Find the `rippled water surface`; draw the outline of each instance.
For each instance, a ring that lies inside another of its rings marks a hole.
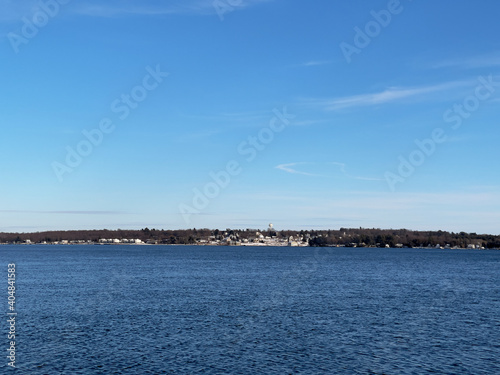
[[[7,369],[5,355],[0,366],[0,373],[41,374],[421,374],[500,374],[500,251],[392,249],[339,249],[239,247],[147,246],[2,246],[0,251],[3,280],[7,286],[7,264],[15,261],[17,272],[17,370]],[[7,331],[4,317],[1,341],[7,350]],[[7,316],[7,296],[5,292],[2,315]]]

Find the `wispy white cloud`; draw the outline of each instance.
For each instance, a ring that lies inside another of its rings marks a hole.
[[[305,67],[319,66],[324,65],[328,65],[333,63],[333,61],[327,60],[312,60],[301,64],[299,65]]]
[[[450,211],[443,214],[451,215],[456,211],[466,208],[478,209],[484,206],[490,206],[492,212],[500,216],[500,212],[496,208],[500,206],[500,194],[496,186],[491,186],[487,189],[483,187],[472,186],[461,191],[431,192],[401,192],[397,193],[387,192],[363,191],[336,192],[330,191],[313,197],[307,194],[300,195],[300,192],[291,192],[289,196],[281,191],[269,191],[259,194],[253,193],[237,195],[238,199],[276,200],[277,199],[295,201],[311,204],[311,208],[318,209],[328,209],[336,207],[363,209],[368,208],[378,210],[391,210],[404,211],[410,209],[420,209],[435,206],[447,205],[455,207]]]
[[[296,121],[294,119],[293,123],[290,124],[290,126],[311,126],[328,123],[332,121],[327,119],[320,120],[316,120],[306,119],[308,120]]]
[[[120,215],[127,214],[126,212],[116,211],[94,211],[90,210],[84,211],[86,210],[78,211],[66,210],[56,211],[52,211],[44,210],[46,211],[26,210],[0,210],[0,213],[21,214],[55,214],[59,215],[63,214],[74,215]]]
[[[415,98],[422,99],[426,94],[433,93],[442,92],[469,85],[474,82],[470,81],[453,81],[440,84],[417,87],[404,88],[392,87],[380,92],[333,98],[331,99],[307,99],[303,100],[303,104],[313,106],[319,106],[328,111],[332,111],[356,107],[362,107],[386,104],[400,101],[404,99]]]
[[[332,162],[328,164],[334,165],[340,167],[340,170],[346,177],[359,180],[370,181],[383,181],[383,179],[377,178],[366,177],[360,176],[355,176],[348,173],[347,174],[346,167],[346,163]]]
[[[490,55],[477,56],[468,58],[454,59],[446,60],[438,62],[432,65],[432,68],[437,69],[454,67],[464,69],[473,69],[491,67],[495,67],[500,66],[500,54]]]
[[[281,164],[275,167],[277,169],[287,172],[287,173],[304,175],[309,176],[320,176],[318,175],[306,172],[303,172],[296,169],[294,167],[301,165],[311,164],[312,163],[310,163],[300,162],[296,163]]]
[[[478,194],[482,194],[486,192],[490,194],[491,193],[496,193],[500,192],[500,186],[498,185],[471,185],[464,188],[468,191]]]
[[[463,210],[475,210],[484,213],[480,208],[487,206],[492,207],[491,211],[500,215],[495,208],[500,205],[500,194],[497,192],[470,192],[450,191],[452,192],[434,193],[417,193],[411,192],[394,194],[390,193],[366,192],[353,192],[348,194],[348,196],[342,196],[331,201],[332,207],[336,207],[381,210],[401,211],[402,212],[414,210],[426,210],[430,207],[448,206],[448,209],[441,214],[453,216],[456,212]],[[328,206],[325,201],[324,207]]]
[[[237,199],[247,200],[252,201],[275,201],[300,202],[305,201],[306,197],[298,195],[286,195],[281,192],[259,192],[261,193],[239,194],[232,195]]]
[[[99,17],[108,18],[124,16],[158,16],[180,13],[187,10],[180,7],[170,6],[162,7],[154,6],[154,7],[142,5],[110,4],[96,4],[80,3],[72,8],[72,13],[85,16]]]
[[[84,3],[74,3],[73,12],[81,15],[97,17],[145,16],[159,16],[181,14],[212,15],[218,11],[211,0],[181,0],[157,3],[148,2],[133,0],[124,0],[116,1],[99,1],[88,1]],[[261,3],[274,0],[244,0],[233,6],[228,3],[231,8],[235,10],[239,10]]]
[[[183,117],[190,119],[195,119],[201,121],[215,121],[219,122],[240,123],[259,122],[268,119],[274,115],[268,111],[253,111],[251,112],[241,112],[225,113],[206,115],[202,115],[182,114]]]
[[[10,0],[0,0],[0,23],[6,23],[21,22],[22,17],[28,17],[34,13],[38,9],[38,5],[39,1],[33,0],[16,1]]]
[[[211,137],[221,134],[224,131],[221,129],[210,129],[208,130],[204,130],[193,132],[186,133],[179,136],[175,138],[178,142],[185,143],[190,143],[194,141],[197,141],[201,139],[205,140]]]
[[[155,1],[123,0],[108,0],[106,1],[90,0],[84,1],[72,1],[64,6],[66,12],[76,15],[84,16],[109,18],[131,16],[164,16],[181,14],[202,15],[212,15],[217,14],[217,10],[212,0],[175,0],[159,2]],[[8,24],[21,22],[22,17],[31,18],[35,12],[40,9],[40,0],[25,0],[21,1],[7,0],[0,0],[0,23]],[[243,0],[234,6],[227,3],[230,8],[235,11],[244,9],[262,3],[274,1],[275,0]]]
[[[352,175],[346,171],[347,167],[345,163],[336,162],[322,163],[300,162],[295,163],[281,164],[275,167],[275,168],[291,174],[297,174],[309,176],[325,176],[330,175],[328,168],[330,166],[334,166],[339,167],[341,173],[346,177],[350,179],[362,180],[367,181],[383,181],[383,179]],[[319,174],[315,174],[301,170],[295,167],[302,166],[316,166],[322,164],[324,164],[321,169],[326,173],[321,175]]]

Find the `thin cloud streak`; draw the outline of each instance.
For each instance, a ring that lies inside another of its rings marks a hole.
[[[0,12],[0,23],[21,23],[24,16],[29,17],[35,11],[39,8],[38,6],[39,2],[34,0],[16,1],[0,0],[0,9],[2,9],[2,12]]]
[[[311,163],[300,162],[299,163],[295,163],[281,164],[275,167],[277,169],[287,172],[287,173],[304,175],[309,176],[320,176],[318,175],[299,171],[291,167],[294,167],[298,165],[304,165],[309,164]]]
[[[185,114],[181,115],[185,118],[200,120],[216,121],[220,122],[222,121],[234,123],[235,122],[241,123],[250,122],[261,121],[267,119],[271,116],[269,111],[254,111],[252,112],[230,113],[224,113],[213,115],[199,115]]]
[[[57,214],[80,215],[120,215],[127,214],[126,212],[114,211],[69,211],[71,210],[63,211],[38,211],[32,210],[34,211],[26,210],[0,210],[0,213],[5,213],[28,214]]]
[[[311,60],[313,61],[309,61],[299,65],[305,67],[319,66],[324,65],[328,65],[333,63],[333,61],[325,60]]]
[[[129,7],[121,5],[115,6],[108,4],[81,4],[72,9],[73,13],[83,16],[87,16],[107,18],[126,16],[158,16],[176,14],[182,13],[182,9],[170,8]]]
[[[487,56],[480,56],[462,59],[458,59],[448,60],[442,61],[433,65],[432,68],[437,69],[455,67],[465,69],[473,69],[491,67],[500,66],[500,55],[489,55]]]
[[[304,104],[308,105],[319,106],[328,111],[333,111],[350,108],[359,107],[363,107],[386,104],[399,101],[405,99],[419,97],[423,96],[424,94],[435,93],[454,89],[471,84],[473,82],[467,81],[455,81],[445,83],[421,87],[405,88],[401,88],[393,87],[377,93],[364,94],[328,99],[305,99]]]
[[[339,166],[340,167],[340,171],[347,177],[354,179],[368,181],[384,181],[384,179],[376,178],[365,177],[359,176],[353,176],[346,172],[346,163],[332,162],[328,164]]]
[[[283,171],[289,173],[294,174],[307,175],[305,176],[327,177],[324,175],[312,174],[312,173],[300,171],[293,167],[304,165],[316,165],[319,163],[297,162],[295,163],[281,164],[275,167],[275,168]],[[342,174],[348,178],[353,179],[367,181],[384,181],[383,179],[351,175],[346,170],[347,165],[345,163],[335,162],[325,163],[328,165],[334,165],[339,167]]]
[[[91,4],[79,4],[73,8],[73,13],[85,16],[102,17],[107,18],[127,16],[163,16],[184,14],[199,15],[215,15],[217,11],[213,4],[213,1],[200,1],[202,0],[192,1],[186,0],[180,1],[174,4],[164,4],[157,6],[148,6],[138,2],[131,1],[125,2],[125,1],[109,3],[98,2]],[[275,0],[246,0],[234,6],[234,10],[239,10],[261,3]]]
[[[348,209],[354,209],[395,210],[403,212],[410,209],[427,209],[427,207],[449,205],[453,210],[460,211],[467,207],[472,207],[476,209],[484,206],[491,207],[491,214],[500,215],[497,208],[500,206],[500,193],[497,191],[492,191],[487,193],[479,191],[476,187],[471,187],[470,191],[449,191],[441,193],[437,192],[422,193],[420,192],[405,192],[396,194],[388,192],[365,191],[337,192],[333,191],[326,196],[320,196],[312,197],[308,195],[299,196],[295,195],[287,195],[280,191],[271,191],[260,194],[249,194],[235,196],[239,199],[254,199],[275,201],[279,195],[280,200],[287,200],[308,203],[303,208],[309,207],[313,211],[329,210],[340,207]],[[446,214],[455,215],[454,211]],[[484,211],[478,211],[479,214]]]
[[[289,125],[293,126],[312,126],[320,124],[328,123],[331,120],[326,120],[313,120],[295,121]]]

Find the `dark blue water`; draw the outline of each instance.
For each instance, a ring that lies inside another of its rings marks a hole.
[[[0,251],[3,283],[7,286],[7,264],[15,261],[17,272],[17,370],[9,369],[4,358],[0,364],[0,373],[39,374],[445,374],[500,374],[500,251],[390,249],[320,249],[306,248],[151,246],[1,246]],[[7,349],[7,294],[3,292],[1,344]]]

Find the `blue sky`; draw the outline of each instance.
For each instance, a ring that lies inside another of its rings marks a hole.
[[[2,126],[0,149],[3,182],[0,186],[0,231],[27,231],[116,228],[264,228],[271,221],[277,229],[315,229],[347,227],[403,228],[419,230],[442,230],[500,234],[499,117],[500,109],[500,4],[495,1],[336,1],[262,0],[106,1],[64,0],[24,1],[0,0],[0,122]]]

